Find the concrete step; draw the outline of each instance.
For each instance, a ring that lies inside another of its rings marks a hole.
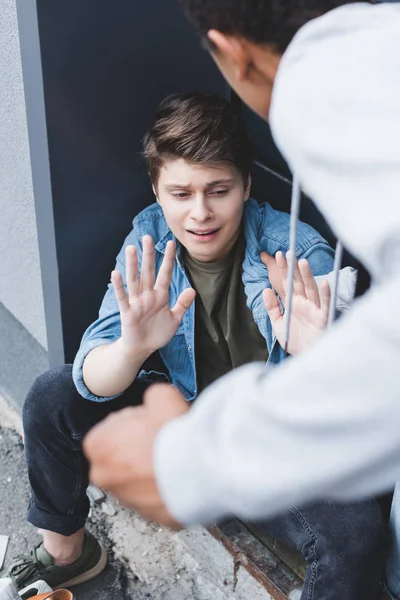
[[[145,521],[136,514],[119,506],[114,499],[95,488],[90,488],[91,509],[87,526],[101,539],[110,554],[111,573],[105,575],[106,586],[113,573],[118,585],[118,592],[113,598],[167,600],[296,600],[300,597],[301,581],[276,555],[250,533],[243,524],[235,521],[207,529],[200,527],[179,531],[172,531]],[[9,408],[0,398],[0,426],[22,433],[20,416]],[[19,506],[12,508],[24,527],[19,536],[31,545],[30,536],[38,536],[33,528],[24,523],[26,499],[22,498]],[[26,473],[21,473],[25,464],[20,442],[15,451],[18,455],[19,486],[23,488],[14,493],[27,497]],[[90,597],[90,592],[100,592],[99,598],[107,597],[106,590],[97,590],[96,580],[77,590],[77,600]],[[15,548],[19,552],[26,552],[27,548],[18,543]]]

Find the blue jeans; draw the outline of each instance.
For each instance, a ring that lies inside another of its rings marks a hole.
[[[301,600],[378,600],[381,589],[386,555],[387,535],[380,507],[375,500],[349,504],[339,504],[327,502],[314,503],[302,508],[290,507],[279,517],[259,524],[271,536],[300,551],[307,563],[307,569]]]
[[[72,367],[67,365],[48,372],[38,378],[28,394],[23,410],[26,456],[31,489],[31,496],[28,512],[28,521],[37,527],[69,536],[84,526],[89,508],[86,490],[88,483],[88,465],[81,449],[82,440],[87,431],[110,413],[141,402],[146,383],[137,380],[120,398],[104,403],[96,403],[82,398],[77,392],[72,379]],[[301,551],[308,564],[307,575],[301,600],[378,600],[384,564],[386,537],[382,516],[377,501],[367,501],[361,503],[341,505],[326,503],[315,504],[303,509],[294,508],[286,509],[283,515],[262,524],[269,534]]]

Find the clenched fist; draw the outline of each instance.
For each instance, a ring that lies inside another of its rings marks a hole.
[[[163,425],[173,419],[178,418],[188,411],[189,406],[176,389],[167,384],[157,384],[146,390],[143,406],[125,409],[111,415],[91,430],[85,438],[83,443],[84,451],[90,463],[90,479],[97,486],[108,491],[124,505],[136,510],[144,517],[168,526],[177,526],[164,504],[159,493],[155,479],[153,462],[154,446],[157,435]]]

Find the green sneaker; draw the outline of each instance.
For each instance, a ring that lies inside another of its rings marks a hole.
[[[43,580],[53,589],[77,585],[93,579],[102,572],[107,563],[107,552],[94,537],[86,530],[82,554],[78,560],[67,566],[56,566],[52,557],[44,548],[42,544],[38,545],[29,555],[21,555],[15,558],[9,567],[0,572],[0,578],[11,577],[19,590],[38,580]]]

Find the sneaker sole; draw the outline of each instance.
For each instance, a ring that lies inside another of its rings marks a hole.
[[[97,564],[93,567],[87,571],[71,579],[57,585],[57,587],[64,588],[81,584],[91,580],[98,576],[105,568],[108,562],[107,553],[105,549],[101,545],[101,555],[99,560]]]

